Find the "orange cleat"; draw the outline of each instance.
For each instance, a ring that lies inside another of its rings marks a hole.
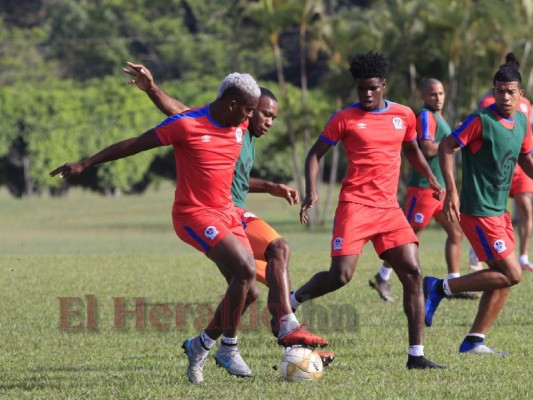
[[[301,324],[299,327],[288,333],[278,338],[278,344],[285,347],[289,347],[297,345],[301,345],[306,346],[311,348],[322,347],[326,347],[329,343],[327,339],[317,336],[310,332],[304,328],[304,324]]]

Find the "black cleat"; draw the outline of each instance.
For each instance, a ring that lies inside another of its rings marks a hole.
[[[445,365],[437,364],[427,359],[423,356],[413,356],[409,355],[408,360],[406,366],[409,369],[431,369],[433,368],[444,369],[448,368]]]

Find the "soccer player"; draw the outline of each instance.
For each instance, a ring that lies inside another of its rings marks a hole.
[[[517,165],[514,173],[510,191],[510,197],[514,198],[518,219],[518,224],[517,228],[519,240],[519,262],[522,270],[532,271],[533,267],[528,258],[528,249],[531,237],[531,232],[533,225],[533,212],[532,208],[533,186],[533,180],[527,176],[523,170]],[[523,112],[528,118],[528,122],[530,126],[533,121],[531,103],[526,97],[522,96],[517,106],[517,110]],[[506,54],[505,64],[515,68],[519,70],[520,64],[513,52]],[[479,110],[492,105],[495,101],[493,94],[489,93],[480,101]]]
[[[515,167],[517,161],[528,176],[533,177],[533,168],[531,128],[524,113],[515,112],[522,95],[520,73],[517,69],[503,64],[493,78],[494,104],[471,115],[448,137],[442,141],[439,147],[439,157],[446,188],[446,195],[443,213],[451,221],[459,221],[464,233],[480,259],[488,264],[488,269],[471,273],[458,278],[443,280],[428,276],[424,280],[424,292],[426,297],[425,324],[431,326],[436,309],[443,298],[462,291],[483,291],[476,316],[468,334],[459,347],[459,353],[489,353],[499,355],[506,354],[490,348],[484,344],[485,336],[506,302],[511,287],[521,281],[521,268],[515,252],[515,242],[511,220],[506,206]],[[462,154],[462,190],[459,198],[454,179],[454,166],[453,151],[460,147]]]
[[[432,217],[443,227],[447,234],[445,246],[445,257],[447,265],[449,279],[460,276],[460,270],[462,239],[463,234],[458,222],[447,221],[442,212],[444,199],[438,200],[433,197],[433,189],[430,188],[428,180],[416,170],[412,169],[408,180],[407,197],[404,212],[410,225],[418,236],[428,225]],[[437,156],[438,146],[441,140],[450,134],[451,128],[442,116],[442,112],[445,101],[445,92],[442,84],[438,79],[430,78],[423,81],[421,85],[421,95],[424,105],[417,117],[416,127],[418,144],[432,171],[442,186],[444,183]],[[384,301],[393,301],[389,280],[392,269],[385,260],[379,271],[369,282],[370,287],[374,288]],[[474,299],[480,297],[474,292],[458,293],[453,297]]]
[[[370,52],[353,56],[350,62],[350,71],[354,79],[359,101],[333,115],[307,155],[305,172],[306,180],[306,196],[301,206],[300,219],[303,224],[309,220],[305,212],[317,202],[315,184],[319,169],[319,161],[329,149],[340,141],[344,145],[349,163],[346,177],[344,178],[335,215],[331,245],[331,268],[318,273],[291,295],[292,307],[296,308],[303,302],[339,289],[351,280],[364,245],[371,240],[379,257],[388,262],[397,274],[404,288],[404,308],[408,322],[409,341],[407,369],[446,368],[434,363],[424,357],[423,344],[424,323],[423,318],[424,301],[422,290],[422,276],[418,260],[417,238],[399,206],[396,196],[402,150],[412,166],[428,179],[429,185],[438,197],[443,196],[443,190],[427,163],[416,142],[416,117],[408,107],[383,99],[389,63],[382,53]]]
[[[272,327],[279,344],[288,347],[295,345],[304,345],[312,347],[327,345],[327,340],[311,333],[298,323],[290,304],[290,281],[288,267],[290,252],[289,244],[266,222],[247,210],[245,199],[248,192],[262,192],[284,198],[292,205],[299,203],[299,196],[297,191],[285,185],[250,177],[255,155],[254,140],[261,137],[269,131],[278,113],[278,104],[275,95],[267,88],[262,88],[257,108],[243,137],[243,143],[240,155],[235,166],[235,172],[232,185],[232,198],[252,248],[256,264],[256,279],[268,287],[268,306],[272,316]],[[127,62],[128,67],[122,70],[133,77],[129,82],[145,92],[162,112],[169,116],[187,110],[187,106],[166,94],[155,82],[148,68],[143,65]],[[334,360],[334,353],[318,351],[325,365],[329,365]]]
[[[164,145],[172,145],[175,153],[178,184],[176,190],[172,213],[174,229],[179,238],[203,253],[214,262],[229,282],[225,295],[216,310],[213,318],[204,331],[194,338],[187,339],[183,345],[189,360],[188,377],[192,384],[204,383],[203,368],[209,351],[215,343],[219,330],[223,330],[222,342],[215,357],[218,363],[233,369],[235,374],[248,377],[253,373],[238,352],[237,335],[241,315],[246,303],[254,300],[255,266],[251,248],[231,199],[231,187],[235,162],[240,154],[244,134],[248,126],[249,120],[258,104],[260,90],[254,79],[248,74],[233,73],[222,79],[216,100],[208,105],[173,116],[139,136],[116,143],[82,161],[64,164],[51,172],[51,176],[58,175],[62,178],[81,174],[87,168],[110,161],[123,158]]]

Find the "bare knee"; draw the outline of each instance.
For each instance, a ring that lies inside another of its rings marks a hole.
[[[255,277],[255,261],[251,253],[246,255],[242,259],[238,260],[238,266],[234,275],[233,274],[233,278],[243,282],[250,284],[254,281]]]
[[[509,286],[513,286],[519,284],[521,281],[521,277],[522,275],[520,270],[518,270],[518,271],[510,273],[508,276]]]
[[[288,260],[290,256],[290,248],[287,242],[282,238],[278,238],[269,243],[266,249],[265,253],[265,257],[267,261],[272,260],[277,260],[281,261],[280,265],[286,266]]]
[[[256,284],[255,283],[251,285],[248,291],[246,299],[246,304],[251,304],[256,301],[259,297],[260,293],[258,288]]]

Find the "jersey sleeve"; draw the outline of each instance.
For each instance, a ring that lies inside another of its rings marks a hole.
[[[405,135],[403,141],[406,142],[412,142],[412,141],[416,140],[417,136],[416,125],[416,118],[413,112],[410,108],[407,108],[406,119],[406,128]]]
[[[186,131],[182,125],[182,114],[177,114],[167,118],[157,126],[156,125],[155,132],[156,136],[160,142],[164,145],[169,145],[176,144],[186,136]]]
[[[452,135],[462,148],[469,144],[473,145],[478,142],[481,146],[482,138],[482,128],[481,119],[477,114],[473,114],[468,116],[462,124],[452,132]],[[471,149],[474,151],[475,149]]]
[[[495,100],[493,95],[489,93],[490,94],[488,94],[482,98],[478,105],[478,109],[480,110],[489,106],[495,103]]]
[[[341,138],[342,133],[344,132],[345,126],[345,119],[343,118],[341,113],[334,113],[330,118],[319,137],[320,139],[333,146],[335,146]]]
[[[533,152],[533,145],[532,128],[531,123],[530,125],[528,120],[527,126],[527,130],[521,147],[520,154],[529,154]]]
[[[418,140],[427,140],[434,141],[437,128],[437,122],[433,113],[432,113],[427,110],[422,110],[417,117],[417,123],[416,127],[417,135]]]

